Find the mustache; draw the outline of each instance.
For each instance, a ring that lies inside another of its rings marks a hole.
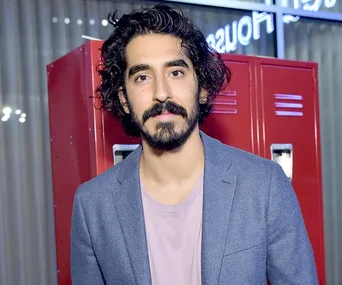
[[[187,111],[181,106],[171,101],[167,101],[166,103],[157,103],[155,104],[149,109],[144,112],[142,118],[144,124],[149,118],[151,118],[160,115],[165,111],[173,114],[180,115],[186,118],[187,116]]]

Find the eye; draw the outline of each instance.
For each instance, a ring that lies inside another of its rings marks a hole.
[[[146,76],[148,75],[141,75],[137,77],[135,81],[137,82],[141,82],[146,81],[148,77]]]
[[[180,70],[174,70],[176,71],[172,71],[171,74],[172,77],[180,77],[185,74],[184,73],[184,72]]]

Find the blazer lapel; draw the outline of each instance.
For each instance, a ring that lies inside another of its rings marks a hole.
[[[137,285],[151,285],[151,279],[147,244],[143,209],[140,186],[139,167],[139,162],[141,150],[141,145],[137,150],[119,164],[122,164],[117,178],[118,182],[122,185],[121,189],[116,190],[115,198],[114,200],[126,244],[127,249],[135,280]]]
[[[202,265],[202,285],[208,285],[217,284],[226,241],[226,238],[230,215],[236,184],[237,177],[229,171],[231,162],[225,153],[219,151],[221,145],[201,132],[201,136],[205,147],[205,159],[203,213],[202,250],[201,267]],[[139,166],[139,162],[141,151],[141,146],[128,157],[122,161],[117,179],[121,185],[120,189],[114,189],[115,195],[113,196],[124,237],[135,280],[137,285],[151,285],[151,277],[147,245],[145,228],[144,215],[140,187]]]
[[[229,169],[232,164],[226,154],[219,151],[220,147],[219,143],[212,139],[201,133],[202,139],[204,143],[206,160],[205,164],[204,183],[203,216],[202,249],[202,258],[201,262],[202,270],[202,285],[209,285],[218,284],[221,265],[226,241],[226,237],[235,190],[237,178],[235,174],[230,173]]]

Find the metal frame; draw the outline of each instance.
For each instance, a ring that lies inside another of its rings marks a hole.
[[[281,7],[281,0],[275,0],[275,5],[269,5],[261,3],[252,2],[235,0],[174,0],[166,2],[169,2],[188,4],[191,4],[209,6],[224,8],[244,10],[247,11],[258,11],[265,12],[274,13],[275,17],[276,34],[277,58],[285,58],[284,26],[283,17],[285,15],[291,15],[309,18],[334,21],[338,22],[342,22],[342,13],[326,12],[320,11],[316,12],[312,11],[307,11],[299,9],[287,8]]]

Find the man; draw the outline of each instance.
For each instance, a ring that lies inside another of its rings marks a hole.
[[[97,177],[80,186],[75,196],[72,222],[71,271],[73,285],[123,284],[160,285],[266,284],[267,279],[272,284],[318,284],[313,254],[296,197],[290,183],[280,167],[275,163],[225,145],[209,137],[199,130],[199,126],[210,113],[213,101],[224,84],[230,82],[230,72],[224,65],[219,56],[210,51],[203,34],[182,14],[165,5],[157,5],[152,8],[138,10],[115,21],[115,14],[110,17],[115,30],[102,46],[102,63],[99,69],[101,83],[97,91],[104,108],[118,118],[128,135],[142,137],[141,146],[121,162]]]

